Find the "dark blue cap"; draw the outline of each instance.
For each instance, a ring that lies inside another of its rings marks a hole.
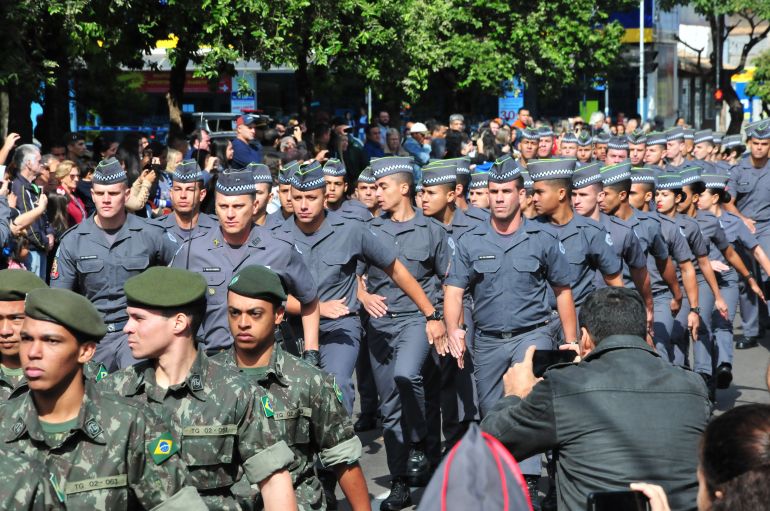
[[[126,182],[128,181],[127,174],[116,158],[110,156],[110,158],[100,161],[96,168],[92,178],[93,183],[98,184],[108,185]]]
[[[602,179],[600,171],[602,163],[598,161],[586,164],[576,169],[572,175],[572,183],[573,189],[580,189],[596,183],[601,184]]]
[[[324,177],[324,171],[320,163],[315,160],[311,160],[309,163],[301,165],[299,169],[294,173],[291,179],[291,185],[292,187],[302,191],[308,191],[323,188],[326,184]]]
[[[375,178],[378,179],[388,176],[401,173],[414,174],[412,157],[404,157],[390,156],[375,159],[371,161],[372,172]]]
[[[527,169],[531,178],[535,182],[554,179],[571,179],[573,173],[575,169],[576,160],[573,158],[554,158],[550,159],[532,160],[527,163]]]
[[[628,159],[622,162],[602,167],[600,171],[603,185],[610,185],[618,183],[622,181],[631,179],[631,163]]]
[[[344,177],[346,174],[346,168],[344,162],[338,159],[334,158],[330,158],[323,166],[323,174],[328,176],[339,177]]]
[[[249,195],[255,193],[255,185],[253,176],[251,172],[247,170],[233,170],[219,173],[216,185],[216,191],[224,195],[230,196]]]
[[[490,170],[488,178],[488,182],[503,183],[513,181],[519,178],[520,174],[519,164],[509,155],[507,155],[497,159]]]
[[[268,166],[263,164],[257,163],[249,163],[244,170],[251,172],[255,183],[266,183],[272,185],[273,181],[272,175]]]
[[[182,161],[174,170],[171,176],[173,181],[183,183],[191,183],[199,181],[203,182],[203,172],[199,165],[195,159],[188,159]]]

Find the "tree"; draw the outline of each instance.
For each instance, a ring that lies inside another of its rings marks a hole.
[[[762,101],[763,111],[770,116],[770,50],[766,50],[753,60],[753,63],[756,67],[752,79],[746,88],[747,95],[757,97]]]
[[[766,0],[664,0],[661,4],[661,9],[670,10],[677,5],[691,5],[697,13],[706,18],[711,29],[712,49],[723,48],[729,36],[736,35],[740,29],[741,35],[746,38],[740,53],[740,57],[737,67],[727,69],[724,65],[724,52],[720,52],[721,62],[717,63],[717,54],[714,50],[709,57],[711,65],[711,83],[716,83],[716,72],[718,63],[721,70],[718,86],[723,91],[724,99],[728,106],[731,118],[727,133],[739,133],[743,120],[743,106],[731,82],[733,75],[744,72],[749,54],[756,45],[767,37],[770,32],[770,3]]]

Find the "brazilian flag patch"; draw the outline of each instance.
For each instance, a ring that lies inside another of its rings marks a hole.
[[[343,401],[343,394],[335,379],[333,385],[333,389],[337,398],[337,399],[341,404]]]
[[[261,402],[264,413],[267,418],[270,418],[274,416],[274,411],[272,402],[268,396],[261,396]]]
[[[95,381],[99,382],[101,379],[105,378],[109,374],[104,364],[100,364],[97,372],[95,377]]]
[[[179,446],[172,436],[170,432],[165,432],[149,444],[149,453],[156,465],[158,465],[170,457],[179,450]]]

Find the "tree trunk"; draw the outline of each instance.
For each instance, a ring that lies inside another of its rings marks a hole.
[[[186,69],[189,59],[178,56],[170,71],[169,85],[169,89],[166,95],[169,113],[169,133],[168,137],[169,145],[177,138],[184,138],[184,131],[182,119],[182,109],[184,90],[186,79]]]
[[[296,56],[296,60],[297,68],[295,73],[295,77],[298,97],[298,110],[301,116],[304,117],[309,128],[312,128],[313,120],[311,115],[311,111],[313,98],[313,92],[308,61],[310,50],[310,42],[306,35],[299,52]]]
[[[49,148],[52,142],[61,142],[64,134],[70,131],[69,100],[69,67],[66,58],[59,61],[56,70],[55,84],[46,86],[44,91],[43,108],[44,114],[42,120],[42,124],[39,131],[39,140],[44,149]]]
[[[31,116],[31,102],[34,98],[28,88],[23,85],[9,87],[9,107],[8,112],[9,118],[8,127],[8,131],[18,133],[21,138],[18,144],[31,143],[33,138]]]
[[[8,133],[9,111],[9,96],[7,88],[3,87],[0,91],[0,140],[4,140]]]
[[[739,134],[744,120],[744,108],[731,82],[732,72],[726,72],[723,70],[721,77],[721,82],[720,87],[724,95],[724,100],[728,106],[730,114],[730,122],[726,130],[726,134]]]

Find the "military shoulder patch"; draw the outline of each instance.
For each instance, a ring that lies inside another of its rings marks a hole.
[[[148,449],[151,457],[157,466],[164,461],[169,458],[179,450],[179,446],[169,431],[164,433],[150,443]]]
[[[261,396],[261,402],[264,413],[267,418],[270,418],[274,416],[274,411],[272,402],[268,396]]]
[[[100,364],[98,368],[97,372],[95,376],[95,381],[99,382],[101,380],[107,376],[109,374],[104,364]]]
[[[343,401],[343,394],[335,379],[333,383],[333,389],[337,399],[341,404]]]

